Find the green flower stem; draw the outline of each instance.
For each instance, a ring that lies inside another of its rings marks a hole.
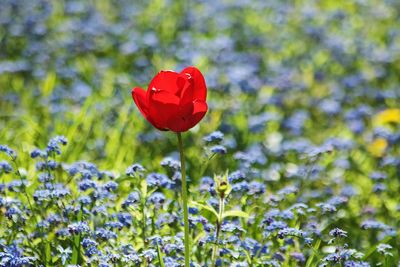
[[[21,179],[22,183],[22,191],[26,198],[33,217],[35,223],[35,227],[37,227],[38,223],[37,219],[35,215],[35,211],[34,210],[28,193],[26,189],[27,188],[27,184],[26,177],[21,174],[18,168],[18,165],[16,161],[16,158],[11,157],[11,159],[14,165],[15,169],[15,174]],[[46,257],[45,249],[43,247],[43,241],[45,245],[47,242],[41,238],[41,245],[42,247],[39,254],[44,260],[45,267],[46,265],[47,267],[48,260]],[[42,233],[41,229],[39,229],[39,233]],[[6,191],[6,189],[4,192],[7,198]],[[10,235],[10,239],[8,240],[11,240],[12,235]],[[4,177],[3,180],[3,184],[5,184],[4,181]]]
[[[143,243],[143,247],[145,250],[147,246],[146,237],[146,222],[145,205],[145,200],[146,199],[142,200],[142,235]]]
[[[178,141],[178,145],[180,154],[181,166],[182,191],[183,210],[184,218],[184,234],[185,256],[185,267],[189,267],[190,263],[190,248],[189,231],[188,210],[188,200],[187,193],[186,172],[184,154],[183,144],[182,140],[181,133],[177,133]]]
[[[216,264],[219,242],[219,236],[222,223],[223,219],[224,207],[224,198],[220,197],[219,200],[219,211],[217,220],[216,237],[216,242],[213,249],[212,258],[212,266],[216,266]]]

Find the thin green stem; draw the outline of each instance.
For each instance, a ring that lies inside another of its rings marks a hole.
[[[190,263],[190,248],[189,231],[188,210],[188,206],[187,202],[188,202],[187,192],[186,173],[185,162],[183,144],[182,140],[181,133],[177,133],[178,141],[178,145],[180,154],[181,166],[182,191],[183,212],[184,216],[184,233],[185,255],[185,267],[189,267]]]
[[[147,245],[146,238],[146,222],[145,205],[145,200],[142,200],[142,208],[141,206],[142,212],[142,235],[143,243],[143,247],[145,250]]]
[[[204,161],[202,165],[198,176],[199,178],[200,179],[204,174],[208,166],[210,161],[213,157],[217,155],[218,154],[214,153]]]
[[[215,244],[213,248],[212,259],[212,266],[216,266],[217,256],[219,245],[219,235],[223,219],[224,207],[224,199],[225,198],[221,197],[219,199],[219,212],[217,220],[216,237],[216,239]]]
[[[19,170],[19,167],[16,161],[16,158],[12,157],[11,158],[15,168],[15,173],[20,179],[22,183],[22,187],[21,188],[27,200],[28,204],[29,207],[32,214],[32,217],[35,223],[35,227],[37,227],[38,223],[38,221],[35,215],[35,211],[34,210],[28,193],[26,189],[27,185],[27,181],[25,176],[23,176]],[[42,259],[44,259],[44,263],[46,267],[48,263],[48,261],[45,251],[43,247],[43,241],[45,245],[47,243],[41,236],[40,238],[42,242],[41,244],[42,248],[42,250],[40,254],[39,254]],[[42,234],[42,231],[39,227],[39,233]]]

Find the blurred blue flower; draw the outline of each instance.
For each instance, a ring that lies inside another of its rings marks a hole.
[[[221,142],[224,138],[224,134],[220,131],[215,131],[211,133],[210,134],[205,136],[204,138],[203,136],[203,140],[209,143],[214,142]]]

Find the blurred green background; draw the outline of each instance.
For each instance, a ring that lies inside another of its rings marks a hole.
[[[235,124],[240,124],[239,118],[257,114],[265,110],[273,110],[285,116],[300,109],[307,109],[316,119],[307,120],[305,135],[318,143],[327,135],[333,135],[343,130],[340,117],[328,122],[313,109],[312,101],[332,97],[336,86],[341,86],[342,79],[361,76],[364,80],[342,93],[349,94],[348,100],[341,103],[342,111],[364,102],[381,108],[398,106],[398,81],[400,40],[398,19],[400,5],[399,1],[339,1],[335,0],[321,1],[204,1],[37,1],[2,1],[0,35],[0,93],[0,141],[27,153],[34,146],[43,146],[52,135],[64,134],[70,142],[69,151],[63,155],[65,161],[81,159],[95,160],[101,167],[119,169],[135,161],[148,161],[140,155],[150,152],[152,161],[170,149],[175,140],[171,135],[154,133],[154,141],[143,142],[137,137],[150,127],[139,115],[131,98],[130,89],[135,86],[146,87],[152,76],[162,69],[174,69],[178,71],[185,65],[195,65],[205,73],[209,86],[210,111],[194,138],[221,126],[221,117]],[[259,96],[272,97],[281,90],[269,81],[277,77],[286,82],[292,91],[283,98],[283,108],[253,103]],[[236,90],[237,84],[233,77],[245,80],[258,79],[254,86],[256,93],[248,94]],[[366,90],[364,81],[374,90],[371,94],[392,90],[395,97],[377,100],[362,91]],[[246,127],[239,127],[239,131],[247,131]],[[226,87],[234,89],[224,93]]]

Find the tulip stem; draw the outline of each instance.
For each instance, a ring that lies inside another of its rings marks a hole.
[[[187,202],[188,202],[187,192],[186,173],[185,162],[183,144],[182,140],[181,133],[177,132],[178,141],[178,145],[180,154],[181,168],[182,191],[183,212],[184,218],[184,235],[185,255],[184,253],[185,259],[185,267],[189,267],[190,263],[190,248],[189,231],[188,210],[188,206]]]

